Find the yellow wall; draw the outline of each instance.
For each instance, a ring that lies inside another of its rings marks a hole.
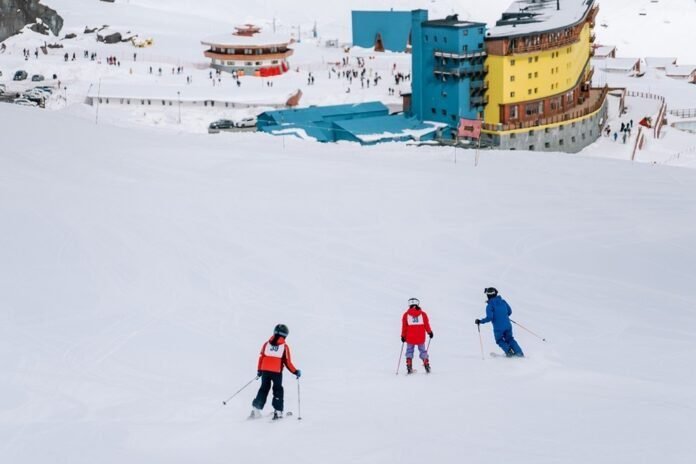
[[[486,123],[496,124],[500,122],[500,104],[518,103],[545,98],[566,92],[574,87],[585,70],[590,53],[590,26],[587,22],[581,31],[579,42],[558,48],[536,52],[503,56],[490,55],[487,57],[489,90],[487,94],[489,100],[485,110],[484,119]],[[514,75],[514,81],[510,80]]]

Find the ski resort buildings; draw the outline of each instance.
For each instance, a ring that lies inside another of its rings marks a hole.
[[[395,52],[406,52],[410,50],[412,39],[411,33],[412,21],[412,11],[392,11],[352,11],[352,31],[353,45],[364,48],[370,48],[378,52],[390,51]]]
[[[486,63],[485,38],[486,24],[460,20],[456,14],[441,20],[428,20],[428,12],[424,10],[413,11],[412,89],[411,112],[421,120],[434,121],[446,124],[451,129],[441,134],[442,138],[455,138],[460,119],[483,119],[484,112],[486,86],[485,77],[487,72]]]
[[[210,37],[200,42],[209,48],[203,53],[206,57],[211,59],[211,67],[218,70],[228,72],[235,72],[241,75],[250,75],[264,77],[279,75],[289,71],[288,58],[293,54],[293,50],[289,48],[290,42],[289,38],[271,33],[262,32],[260,28],[253,25],[248,24],[236,28],[234,33]]]
[[[516,0],[488,32],[486,37],[487,99],[484,115],[483,140],[489,145],[506,149],[577,152],[597,139],[607,116],[606,89],[591,88],[592,69],[591,58],[595,40],[594,27],[598,8],[594,0]]]

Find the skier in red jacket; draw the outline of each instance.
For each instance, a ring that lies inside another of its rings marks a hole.
[[[425,344],[425,340],[426,332],[431,339],[434,335],[430,325],[428,315],[421,309],[419,300],[413,297],[409,301],[409,309],[403,314],[402,323],[401,342],[407,344],[406,357],[407,374],[413,373],[412,361],[416,344],[419,350],[419,355],[423,362],[426,372],[430,373],[430,365],[428,353]]]

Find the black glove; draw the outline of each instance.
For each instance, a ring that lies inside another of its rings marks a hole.
[[[475,322],[476,325],[480,325],[481,323],[480,319],[476,319]]]
[[[433,332],[429,332],[428,334],[431,340],[434,336],[434,333]]]
[[[260,378],[262,376],[262,372],[261,371],[257,371],[257,378]]]
[[[401,339],[402,343],[405,343],[406,339],[404,336],[401,336]]]

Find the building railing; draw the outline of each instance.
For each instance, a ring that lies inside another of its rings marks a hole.
[[[467,53],[454,53],[437,50],[434,52],[434,56],[439,58],[462,59],[482,58],[487,56],[487,52],[483,51]]]
[[[590,98],[583,104],[576,106],[565,112],[543,118],[538,118],[531,121],[503,124],[497,124],[483,123],[483,130],[498,132],[522,129],[533,129],[537,127],[560,123],[580,118],[591,114],[599,110],[604,103],[608,92],[608,87],[606,86],[600,89],[591,89],[590,94]]]
[[[692,108],[688,109],[678,109],[668,110],[669,114],[682,118],[689,118],[696,117],[696,108]]]
[[[472,66],[446,67],[436,67],[434,70],[434,74],[438,74],[447,76],[462,77],[480,76],[482,77],[487,74],[489,69],[487,65],[476,65]]]
[[[564,37],[556,40],[534,44],[518,44],[514,46],[510,45],[507,50],[506,55],[532,52],[545,50],[559,48],[565,46],[574,44],[580,42],[580,36],[575,34],[568,37]]]

